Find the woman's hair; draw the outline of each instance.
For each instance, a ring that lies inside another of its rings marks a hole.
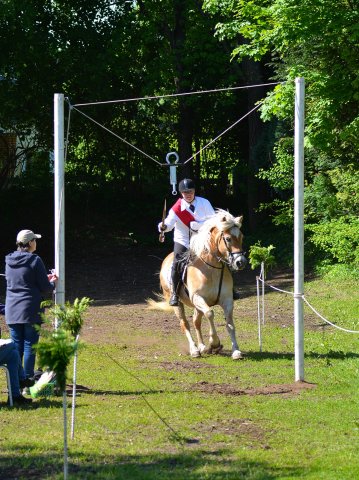
[[[20,251],[28,251],[28,250],[30,247],[30,242],[29,242],[25,244],[21,242],[18,242],[17,245],[17,250]]]

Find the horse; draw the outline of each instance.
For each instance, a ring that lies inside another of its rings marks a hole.
[[[242,247],[243,235],[241,229],[243,217],[235,217],[228,212],[217,208],[215,215],[206,220],[191,238],[189,250],[185,254],[184,263],[187,263],[182,285],[179,292],[179,305],[171,308],[168,304],[171,291],[171,271],[173,260],[173,251],[162,262],[160,273],[160,283],[162,291],[159,301],[148,300],[148,308],[169,311],[173,309],[176,316],[180,322],[182,332],[186,335],[189,345],[189,350],[191,357],[200,357],[202,353],[210,353],[218,351],[222,348],[214,323],[214,305],[220,305],[223,310],[226,321],[226,327],[232,343],[232,359],[237,360],[243,358],[237,342],[233,320],[233,278],[230,270],[238,271],[244,269],[247,263]],[[194,308],[193,323],[197,338],[197,346],[191,335],[189,323],[186,317],[184,305]],[[201,328],[203,314],[208,319],[210,327],[209,334],[209,347],[204,344]]]

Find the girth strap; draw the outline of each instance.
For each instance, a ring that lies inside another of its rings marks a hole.
[[[223,263],[222,262],[222,267],[220,277],[218,293],[217,297],[214,303],[214,305],[216,305],[220,297],[222,285],[223,281],[224,271],[225,264]]]

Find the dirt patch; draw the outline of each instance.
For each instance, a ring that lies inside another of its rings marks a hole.
[[[158,336],[173,335],[180,332],[178,321],[173,313],[156,312],[147,309],[146,298],[155,298],[155,293],[160,291],[158,275],[162,261],[171,250],[171,244],[157,247],[145,247],[133,245],[115,249],[111,248],[93,252],[86,251],[75,257],[73,251],[69,252],[66,263],[66,280],[65,284],[67,300],[72,301],[77,297],[87,296],[94,300],[86,316],[85,323],[82,333],[82,339],[91,343],[112,343],[124,347],[131,337],[131,328],[142,328],[144,332],[141,345],[152,345]],[[257,322],[256,287],[256,273],[247,267],[246,271],[234,273],[234,283],[242,298],[235,303],[235,319],[250,316]],[[278,300],[272,305],[266,301],[266,323],[286,328],[293,326],[293,318],[292,297],[278,293]],[[271,284],[286,290],[291,290],[293,285],[293,272],[288,269],[269,273],[267,281]],[[306,328],[321,328],[321,324],[315,316],[308,314],[306,318]],[[214,307],[221,313],[216,313],[216,325],[221,329],[224,324],[224,319],[219,307]],[[1,283],[0,302],[5,300],[5,281]],[[7,329],[4,322],[4,317],[0,315],[0,324],[6,337]],[[181,346],[181,352],[187,353]],[[167,365],[167,369],[176,367]],[[231,354],[224,351],[220,354]],[[266,286],[266,292],[271,291]],[[192,364],[190,368],[195,368]]]
[[[267,434],[265,430],[251,419],[247,418],[241,419],[232,418],[234,419],[228,420],[216,419],[215,423],[208,424],[204,423],[199,424],[199,431],[201,435],[211,435],[218,434],[227,435],[230,437],[230,441],[233,441],[233,437],[244,439],[251,444],[252,442],[257,448],[261,445],[263,449],[270,449],[266,441]]]
[[[211,393],[220,394],[231,396],[248,395],[252,396],[261,395],[281,395],[284,397],[288,397],[300,394],[303,390],[316,388],[315,384],[304,382],[296,382],[292,384],[284,384],[272,385],[248,389],[239,389],[232,385],[226,384],[215,384],[203,381],[191,385],[189,390],[193,390],[211,394]]]

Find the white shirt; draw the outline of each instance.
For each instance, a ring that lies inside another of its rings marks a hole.
[[[213,207],[207,199],[196,196],[191,204],[187,203],[184,199],[181,199],[181,210],[188,210],[194,217],[195,221],[191,222],[191,229],[198,230],[200,224],[215,214]],[[164,222],[166,226],[165,232],[168,232],[174,229],[174,242],[179,243],[187,248],[189,247],[190,235],[190,229],[182,222],[171,208]],[[193,212],[189,209],[190,205],[195,205],[195,211]],[[158,225],[159,232],[161,232],[162,221]]]

